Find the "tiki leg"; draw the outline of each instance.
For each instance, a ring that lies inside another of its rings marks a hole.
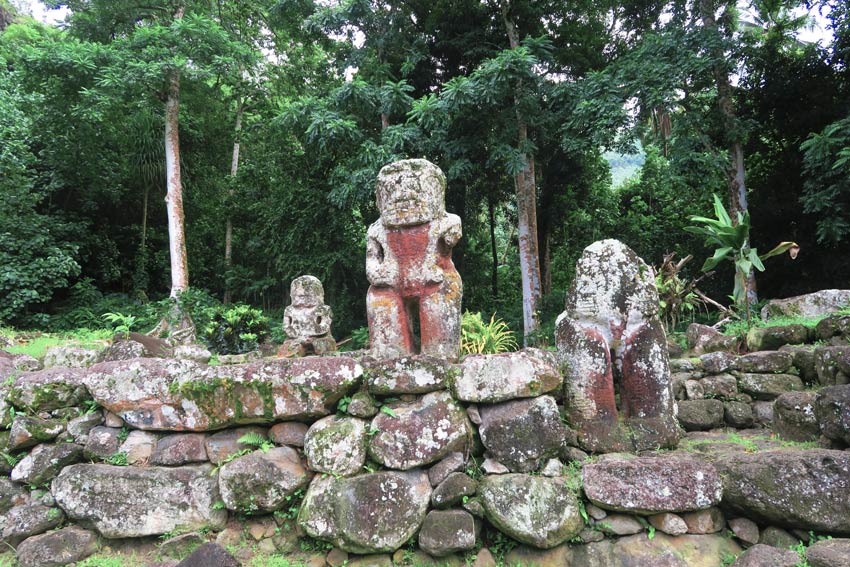
[[[414,338],[411,331],[409,318],[402,298],[396,291],[390,288],[378,288],[370,286],[367,296],[367,311],[370,339],[370,348],[378,357],[389,358],[415,354]]]
[[[449,272],[445,274],[446,278],[437,290],[421,298],[419,315],[420,319],[421,350],[422,354],[453,360],[457,360],[459,355],[460,341],[462,283],[458,274]]]

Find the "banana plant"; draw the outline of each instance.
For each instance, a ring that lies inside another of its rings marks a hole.
[[[713,194],[715,219],[694,215],[689,220],[703,225],[685,227],[686,231],[706,237],[706,245],[717,246],[712,257],[706,259],[702,267],[703,272],[709,271],[725,260],[733,262],[736,268],[735,282],[733,298],[737,306],[745,308],[748,324],[750,320],[750,305],[747,299],[749,277],[753,268],[761,272],[765,271],[764,260],[788,252],[792,259],[796,258],[800,248],[797,243],[788,241],[782,242],[766,253],[760,255],[757,250],[749,246],[750,217],[748,212],[737,212],[735,223],[729,215],[718,196]]]

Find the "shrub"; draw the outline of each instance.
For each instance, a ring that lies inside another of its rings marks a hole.
[[[515,350],[519,347],[513,333],[502,319],[496,319],[495,312],[488,323],[484,323],[481,313],[472,313],[468,311],[463,314],[461,325],[461,349],[463,354],[493,354]]]
[[[255,309],[247,305],[237,305],[233,306],[221,306],[215,309],[208,323],[203,328],[202,339],[213,352],[219,354],[238,354],[252,351],[257,349],[260,343],[269,338],[269,324],[268,320],[259,309]]]

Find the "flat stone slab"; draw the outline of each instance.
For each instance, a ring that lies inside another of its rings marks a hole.
[[[714,466],[699,461],[681,459],[673,460],[654,457],[637,457],[624,459],[612,459],[585,465],[583,469],[584,489],[587,498],[598,507],[610,510],[643,514],[653,514],[663,512],[684,512],[705,509],[719,504],[722,494],[722,482]]]
[[[450,378],[458,372],[457,366],[445,360],[424,355],[419,355],[388,360],[364,362],[368,373],[367,383],[369,392],[382,395],[395,394],[420,394],[445,389]]]
[[[65,468],[52,483],[51,491],[57,503],[71,519],[92,525],[104,536],[110,538],[141,537],[166,533],[178,528],[188,530],[199,529],[206,526],[215,529],[223,529],[227,516],[226,510],[212,508],[219,499],[217,475],[210,475],[214,467],[207,465],[168,468],[164,467],[126,467],[97,464],[77,464]]]
[[[723,506],[748,518],[768,524],[798,529],[837,534],[850,534],[850,452],[822,449],[778,450],[755,453],[726,454],[715,463],[723,478]]]
[[[518,352],[489,355],[475,355],[466,357],[462,364],[462,373],[452,381],[452,391],[455,397],[461,401],[475,403],[494,403],[519,398],[535,397],[561,388],[563,379],[553,355],[538,349],[526,349]]]
[[[816,317],[836,312],[850,304],[850,290],[829,289],[783,299],[775,299],[768,302],[761,310],[761,319],[766,320],[772,317]]]
[[[78,368],[70,368],[56,367],[41,371],[24,373],[16,377],[9,390],[7,397],[9,402],[20,408],[24,408],[32,412],[48,411],[56,409],[81,405],[86,400],[91,398],[84,384],[85,371]]]
[[[91,367],[85,381],[92,395],[100,405],[118,415],[131,427],[147,430],[202,431],[218,429],[234,425],[321,417],[333,413],[337,402],[359,384],[364,370],[354,359],[346,357],[308,357],[303,359],[277,360],[229,366],[210,366],[186,360],[160,359],[141,359],[101,363]]]

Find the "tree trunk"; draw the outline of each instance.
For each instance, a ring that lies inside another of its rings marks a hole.
[[[188,268],[184,221],[184,215],[180,163],[179,136],[179,116],[180,74],[175,71],[169,79],[168,92],[165,104],[165,140],[166,180],[167,186],[166,197],[170,253],[171,279],[171,298],[176,298],[188,288]]]
[[[235,178],[238,172],[238,167],[240,151],[240,143],[242,124],[242,117],[244,109],[244,103],[241,96],[237,96],[237,101],[236,118],[234,130],[234,142],[233,146],[230,173],[231,181],[235,182]],[[232,267],[232,218],[230,214],[230,207],[228,207],[228,213],[226,221],[225,242],[225,272],[227,278]],[[231,290],[229,284],[225,280],[225,291],[223,299],[223,304],[229,304],[231,300]],[[229,194],[231,201],[234,194],[233,184],[229,190]]]
[[[730,164],[728,172],[729,210],[733,222],[737,222],[737,213],[743,213],[748,211],[747,195],[745,181],[745,168],[743,147],[739,136],[734,134],[736,127],[736,117],[731,84],[728,73],[724,65],[720,62],[724,57],[722,49],[718,47],[712,50],[712,57],[716,60],[712,69],[718,93],[718,106],[721,113],[729,147]],[[719,37],[720,32],[716,21],[715,12],[716,7],[713,0],[700,0],[700,10],[704,28],[712,34]],[[747,301],[751,304],[758,302],[754,270],[750,270],[747,282]]]
[[[525,346],[529,346],[532,336],[538,328],[537,313],[541,292],[537,226],[535,165],[534,156],[523,152],[523,156],[526,166],[515,177],[515,187],[517,200],[519,247],[522,284],[524,334],[523,341]],[[519,98],[523,83],[518,80],[515,95],[515,109],[517,120],[517,146],[520,151],[525,147],[528,136],[528,127],[519,107]],[[511,49],[518,49],[519,43],[515,26],[508,14],[509,4],[506,0],[502,6],[504,22]]]
[[[143,215],[141,233],[141,244],[140,248],[144,251],[146,247],[147,217],[148,219],[148,205],[150,188],[146,181],[143,190]]]
[[[495,205],[493,197],[488,198],[489,228],[491,244],[492,264],[491,287],[492,291],[492,295],[494,299],[498,297],[498,256],[495,232]]]

